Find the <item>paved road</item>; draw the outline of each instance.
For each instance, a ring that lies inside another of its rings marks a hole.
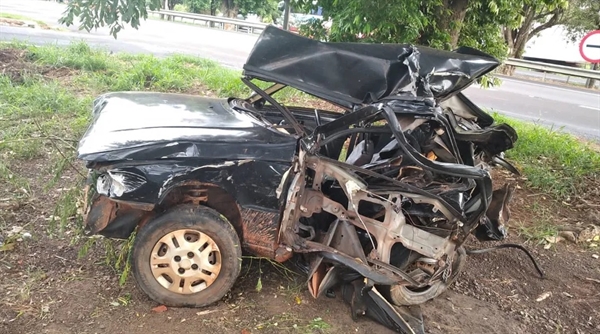
[[[0,40],[26,40],[38,44],[56,43],[63,46],[74,40],[84,40],[94,46],[106,48],[116,52],[147,53],[163,56],[173,53],[185,53],[213,59],[233,68],[241,68],[256,39],[256,35],[243,34],[156,20],[146,20],[137,31],[130,28],[121,32],[116,40],[109,35],[107,27],[90,33],[78,31],[76,27],[71,27],[65,32],[16,27],[0,26]],[[600,140],[600,93],[582,89],[562,87],[504,77],[502,86],[485,90],[475,86],[467,89],[464,93],[480,106],[517,118],[538,122],[590,138]],[[0,12],[19,14],[49,23],[58,25],[57,21],[64,10],[64,6],[53,2],[32,0],[0,0]]]

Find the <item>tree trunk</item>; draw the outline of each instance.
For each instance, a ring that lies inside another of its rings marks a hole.
[[[217,0],[210,0],[210,15],[212,16],[216,16],[217,3],[216,5],[215,2]],[[209,24],[211,28],[214,28],[215,24],[215,22],[211,21]]]
[[[586,83],[586,87],[589,88],[594,88],[595,86],[596,80],[594,79],[587,79]],[[594,63],[592,69],[595,70],[599,70],[600,68],[600,64],[598,63]]]
[[[223,0],[222,3],[221,10],[223,13],[224,17],[234,18],[237,16],[238,10],[234,2],[234,0]]]
[[[168,0],[164,0],[164,9],[167,10],[169,9],[169,3],[168,5],[169,1]],[[170,17],[171,20],[173,20],[173,17]],[[167,16],[167,19],[169,19],[169,16]]]
[[[521,58],[524,52],[526,44],[529,39],[532,28],[534,23],[534,19],[536,10],[535,7],[526,6],[524,9],[524,18],[523,22],[519,28],[514,30],[512,34],[512,43],[513,47],[509,55],[510,57],[517,58]]]
[[[447,31],[450,36],[449,44],[452,49],[456,48],[457,46],[466,13],[468,8],[469,0],[444,0],[438,9],[436,19],[437,26],[439,31]]]
[[[289,30],[289,24],[290,6],[290,0],[285,0],[284,3],[284,9],[283,28],[285,30]]]

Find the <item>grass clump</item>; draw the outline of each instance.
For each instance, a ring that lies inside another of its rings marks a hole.
[[[514,127],[518,134],[519,138],[514,148],[506,152],[508,158],[516,162],[522,170],[530,185],[561,199],[572,197],[586,192],[591,187],[600,185],[600,152],[595,148],[572,135],[539,125],[515,120],[495,113],[494,117],[497,121],[507,123]]]
[[[108,53],[102,50],[96,49],[92,49],[89,45],[84,42],[75,42],[66,47],[53,45],[38,47],[28,47],[28,56],[31,61],[41,64],[49,65],[53,67],[66,67],[79,70],[94,71],[105,70],[110,67],[110,58]]]

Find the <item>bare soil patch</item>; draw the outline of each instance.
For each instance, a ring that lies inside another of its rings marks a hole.
[[[151,311],[157,305],[136,289],[135,284],[131,279],[121,288],[114,270],[102,263],[104,256],[100,247],[94,246],[84,258],[78,258],[81,242],[73,244],[69,235],[51,238],[47,234],[49,220],[60,191],[55,188],[46,193],[43,188],[47,176],[44,159],[13,164],[12,171],[31,181],[31,197],[17,206],[0,211],[0,233],[5,236],[12,226],[19,226],[33,235],[14,242],[14,249],[0,252],[0,290],[4,292],[0,304],[0,333],[134,333],[182,331],[188,330],[247,333],[328,333],[369,332],[386,333],[390,331],[366,318],[355,322],[351,319],[348,306],[339,297],[313,300],[307,292],[303,276],[285,271],[264,261],[247,261],[237,284],[223,301],[204,309],[171,309],[158,313]],[[469,257],[466,268],[450,291],[422,306],[428,333],[594,333],[600,331],[600,260],[591,257],[597,249],[568,243],[564,241],[547,250],[534,243],[527,244],[547,275],[541,280],[526,256],[519,251],[506,249]],[[533,191],[521,188],[515,194],[509,242],[518,243],[525,242],[517,234],[519,224],[535,225],[539,215],[531,209]],[[577,222],[586,211],[557,205],[556,201],[546,198],[538,209],[556,211],[556,222]],[[77,178],[74,172],[67,172],[60,183],[62,188],[73,183]],[[11,198],[15,189],[3,185],[0,189],[0,199]],[[473,241],[470,247],[490,247]],[[263,289],[256,289],[259,277]]]
[[[23,20],[8,18],[4,18],[0,17],[0,25],[4,25],[13,26],[23,27],[34,28],[39,27],[47,30],[52,28],[43,22],[40,21],[34,22]]]
[[[40,75],[47,79],[55,79],[73,76],[78,73],[77,71],[69,68],[63,67],[55,68],[57,67],[44,66],[38,65],[29,61],[26,59],[27,51],[17,49],[8,48],[4,49],[0,49],[0,74],[3,74],[9,77],[14,84],[19,84],[23,83],[24,77],[28,75]]]

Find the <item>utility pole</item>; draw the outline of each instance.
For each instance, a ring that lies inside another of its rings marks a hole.
[[[290,0],[284,0],[284,10],[283,29],[285,30],[289,30],[289,24],[290,6]]]

